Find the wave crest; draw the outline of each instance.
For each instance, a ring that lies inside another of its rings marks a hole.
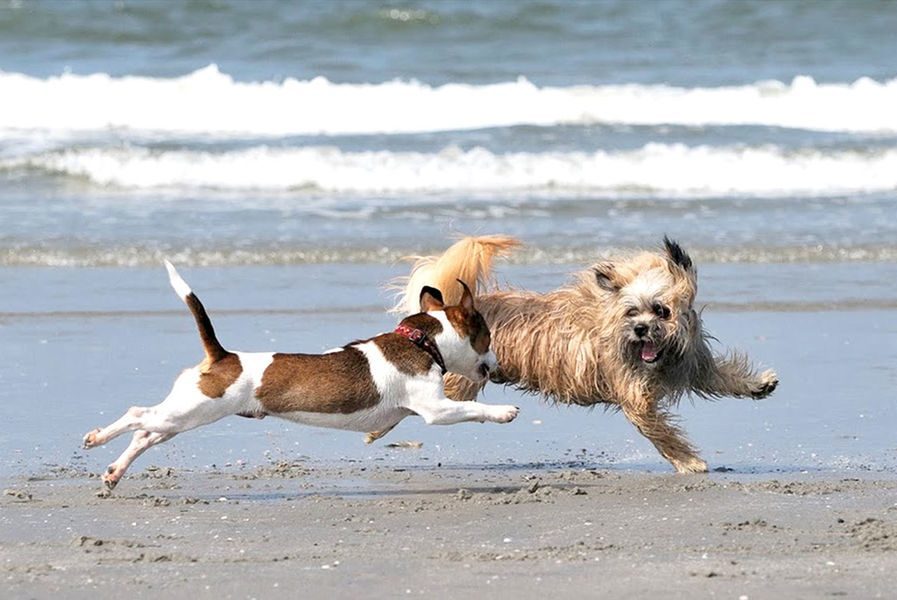
[[[290,78],[283,81],[238,82],[212,64],[182,77],[166,79],[130,76],[117,78],[104,74],[83,75],[67,74],[42,79],[0,71],[0,95],[4,100],[4,110],[0,112],[0,130],[30,129],[79,132],[117,129],[215,136],[240,135],[260,136],[412,133],[526,125],[592,124],[607,123],[642,125],[752,125],[865,133],[896,132],[897,126],[897,78],[881,83],[865,77],[851,83],[819,83],[803,75],[788,83],[768,81],[741,86],[689,88],[660,85],[616,85],[539,87],[522,77],[515,81],[483,85],[455,83],[435,87],[414,81],[392,81],[375,84],[338,84],[321,77],[302,81]]]
[[[136,147],[75,149],[0,160],[0,170],[24,169],[51,174],[84,178],[98,185],[137,189],[196,189],[284,191],[315,190],[337,193],[387,193],[552,191],[580,192],[612,196],[826,196],[850,193],[870,193],[897,189],[897,148],[857,151],[784,150],[775,146],[743,147],[718,147],[652,143],[634,151],[515,153],[499,154],[480,147],[466,150],[451,146],[434,153],[375,151],[347,152],[334,147],[273,148],[266,146],[220,153],[197,151],[157,151]]]

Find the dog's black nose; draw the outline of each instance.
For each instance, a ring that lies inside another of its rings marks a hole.
[[[645,336],[648,332],[648,325],[641,323],[634,326],[634,333],[639,337]]]

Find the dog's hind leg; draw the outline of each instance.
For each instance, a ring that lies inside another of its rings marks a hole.
[[[175,433],[154,433],[143,430],[138,430],[134,434],[129,445],[119,458],[108,466],[102,477],[106,492],[111,492],[129,467],[141,454],[154,445],[164,442],[174,437]]]
[[[758,373],[753,367],[747,357],[740,353],[732,353],[725,356],[706,355],[701,362],[697,379],[693,385],[697,393],[713,397],[727,396],[758,399],[766,398],[775,390],[778,384],[778,378],[774,370],[766,370]]]
[[[665,412],[657,410],[653,405],[646,405],[634,406],[623,404],[622,409],[628,420],[652,443],[662,456],[670,462],[679,473],[698,473],[707,471],[707,464],[697,454],[696,450],[685,436],[683,431],[672,422],[672,416]]]
[[[108,426],[88,432],[83,439],[83,448],[93,448],[107,443],[127,431],[144,430],[152,433],[175,434],[214,422],[224,417],[246,411],[246,407],[239,398],[208,397],[202,393],[197,384],[198,378],[198,369],[188,369],[176,380],[170,393],[161,403],[150,407],[132,407],[120,418]]]
[[[159,433],[169,433],[173,435],[196,426],[189,426],[179,418],[174,418],[165,408],[172,404],[170,396],[161,404],[151,407],[130,407],[122,417],[104,428],[97,428],[87,433],[83,439],[83,447],[88,449],[103,445],[114,439],[120,435],[129,431],[140,430]]]
[[[122,434],[128,431],[138,429],[142,418],[148,409],[147,408],[134,406],[128,409],[124,415],[111,424],[104,428],[97,428],[87,433],[83,439],[83,447],[87,449],[103,445]]]

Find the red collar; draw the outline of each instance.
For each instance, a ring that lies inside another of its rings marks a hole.
[[[443,358],[437,346],[424,331],[404,325],[399,324],[393,332],[410,340],[423,350],[427,352],[441,369],[444,376],[447,371]]]

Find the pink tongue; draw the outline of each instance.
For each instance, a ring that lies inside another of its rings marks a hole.
[[[656,347],[654,343],[649,341],[645,341],[641,349],[641,357],[643,361],[649,362],[655,360],[657,357],[657,352]]]

